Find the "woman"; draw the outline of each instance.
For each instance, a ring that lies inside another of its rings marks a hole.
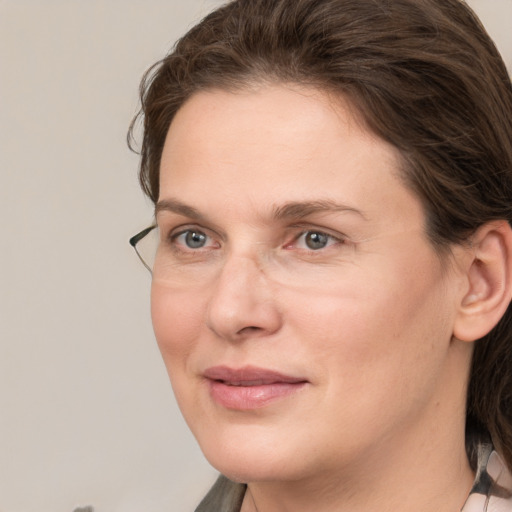
[[[152,273],[152,315],[155,332],[180,408],[209,462],[223,474],[197,511],[368,511],[373,510],[463,512],[512,510],[512,351],[509,306],[512,294],[512,89],[503,61],[473,13],[459,0],[238,0],[218,9],[185,35],[169,55],[147,73],[141,89],[144,130],[140,179],[144,192],[155,202],[156,226],[131,239],[139,250],[155,234],[158,247],[154,261],[145,260]]]

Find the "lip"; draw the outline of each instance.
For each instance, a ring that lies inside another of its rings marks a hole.
[[[215,366],[204,371],[203,375],[208,383],[210,394],[214,401],[225,408],[235,410],[248,410],[262,408],[276,401],[290,396],[302,389],[308,383],[307,379],[283,374],[272,370],[250,366],[239,368],[232,368],[225,366]]]

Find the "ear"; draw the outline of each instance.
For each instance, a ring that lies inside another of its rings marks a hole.
[[[504,221],[488,222],[480,227],[473,236],[471,240],[471,245],[468,249],[470,256],[465,272],[467,280],[467,288],[460,304],[454,326],[454,336],[459,340],[472,342],[488,334],[503,316],[512,298],[512,230],[508,222]]]

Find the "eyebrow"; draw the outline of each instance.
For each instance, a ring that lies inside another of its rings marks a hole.
[[[157,217],[160,212],[165,211],[174,213],[197,220],[202,221],[206,220],[206,217],[202,214],[195,208],[185,204],[180,201],[173,199],[165,199],[157,202],[155,209],[155,217]]]
[[[272,220],[301,219],[314,214],[322,213],[345,212],[354,213],[366,220],[366,217],[363,212],[353,207],[330,200],[316,200],[312,201],[295,201],[273,206],[271,216]],[[166,211],[178,214],[199,221],[206,221],[207,217],[195,208],[184,203],[176,199],[164,199],[157,202],[155,209],[155,218],[161,211]]]
[[[282,205],[273,207],[273,218],[277,220],[282,220],[292,218],[300,219],[315,214],[321,213],[344,212],[349,212],[357,214],[366,220],[366,218],[363,212],[353,207],[335,202],[331,200],[317,200],[315,201],[306,201],[288,202]]]

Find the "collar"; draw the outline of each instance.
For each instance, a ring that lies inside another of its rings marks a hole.
[[[475,480],[471,491],[461,512],[512,512],[512,475],[500,455],[494,450],[492,445],[488,443],[482,443],[477,448],[477,467]]]

